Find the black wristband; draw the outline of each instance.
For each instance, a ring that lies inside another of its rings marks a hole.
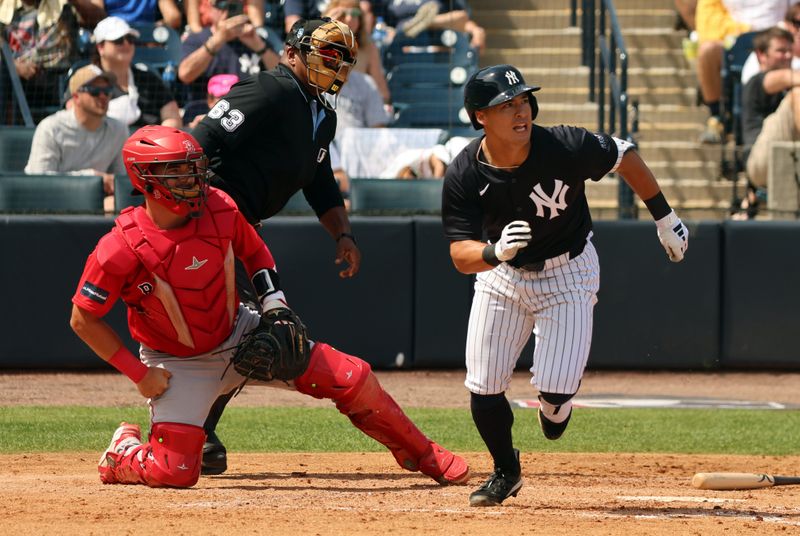
[[[254,51],[255,54],[259,56],[263,55],[270,47],[265,43],[263,47],[260,50]]]
[[[204,42],[202,46],[204,46],[203,47],[209,55],[214,56],[217,54],[217,51],[212,51],[212,49],[208,46],[207,42]]]
[[[484,262],[492,266],[497,266],[502,262],[497,258],[494,244],[487,244],[482,251],[482,258]]]
[[[346,237],[352,240],[354,244],[356,244],[356,240],[353,234],[342,232],[337,236],[336,240],[337,244],[342,238]]]
[[[652,216],[654,220],[659,220],[668,215],[672,210],[669,204],[665,198],[662,192],[660,192],[651,198],[643,201]]]

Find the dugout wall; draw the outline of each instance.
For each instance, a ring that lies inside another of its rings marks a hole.
[[[702,222],[690,224],[690,248],[684,263],[670,264],[658,242],[653,224],[645,221],[597,221],[593,240],[601,260],[601,288],[596,312],[590,368],[678,369],[706,370],[736,368],[800,368],[800,330],[795,328],[800,292],[795,271],[800,264],[800,252],[792,246],[800,237],[800,222]],[[267,221],[261,231],[276,258],[288,300],[308,324],[311,337],[368,360],[375,367],[461,368],[472,289],[472,278],[455,272],[438,217],[353,217],[353,228],[364,257],[360,274],[352,280],[339,279],[333,242],[314,217],[277,217]],[[106,368],[69,328],[70,298],[75,290],[87,255],[100,237],[112,227],[112,218],[87,216],[7,216],[0,220],[0,242],[4,247],[4,262],[0,263],[0,286],[4,305],[0,325],[0,369]],[[107,319],[134,352],[137,348],[127,333],[123,306],[117,304]],[[529,366],[532,348],[530,343],[520,360],[520,366]]]

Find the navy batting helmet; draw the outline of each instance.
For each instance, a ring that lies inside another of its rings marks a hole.
[[[516,68],[507,64],[502,64],[484,68],[478,71],[471,76],[465,87],[464,96],[464,105],[467,112],[475,129],[479,130],[484,127],[476,120],[475,111],[484,109],[510,100],[521,94],[528,93],[532,111],[532,119],[535,119],[538,113],[538,104],[532,92],[538,91],[540,87],[527,85],[520,71]]]

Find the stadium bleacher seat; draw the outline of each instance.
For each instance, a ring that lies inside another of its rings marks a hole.
[[[447,102],[421,102],[407,103],[403,106],[397,106],[398,110],[392,127],[420,127],[449,129],[455,127],[469,126],[471,123],[468,115],[463,105],[463,100],[451,100]]]
[[[143,63],[157,70],[167,84],[171,86],[175,81],[177,67],[181,60],[181,42],[179,34],[173,29],[167,26],[147,24],[133,26],[141,33],[136,42],[136,49],[133,60],[134,63]]]
[[[87,213],[102,214],[104,210],[104,196],[102,176],[52,175],[19,175],[0,175],[0,212],[9,213]]]
[[[14,126],[4,126],[0,128],[0,173],[22,173],[27,163],[31,148],[32,140],[35,131],[35,127]]]
[[[402,35],[396,35],[391,44],[384,50],[383,57],[384,67],[388,73],[397,65],[405,63],[446,64],[474,68],[478,66],[478,54],[475,48],[471,47],[468,34],[449,30],[424,32],[413,38]]]
[[[132,194],[133,189],[129,177],[125,174],[117,174],[115,177],[114,202],[115,208],[115,212],[118,213],[123,209],[129,206],[136,206],[142,204],[144,200],[143,196]]]
[[[285,215],[311,215],[315,213],[308,203],[302,191],[297,191],[288,201],[278,214]]]
[[[351,211],[357,213],[379,212],[384,213],[437,213],[441,211],[442,180],[436,179],[420,179],[412,180],[363,178],[350,180],[350,188]]]

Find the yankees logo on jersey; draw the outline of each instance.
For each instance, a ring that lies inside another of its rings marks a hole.
[[[559,216],[559,210],[564,211],[568,207],[565,199],[569,186],[559,179],[556,179],[553,194],[549,196],[543,191],[541,184],[535,185],[530,195],[530,197],[536,205],[536,216],[546,218],[545,207],[549,209],[550,213],[549,219],[553,219]]]

